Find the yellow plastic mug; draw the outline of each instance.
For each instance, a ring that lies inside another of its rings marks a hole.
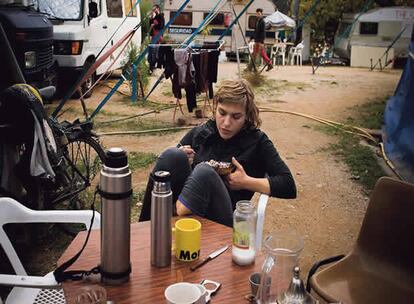
[[[177,221],[173,230],[175,235],[175,255],[178,260],[186,262],[190,262],[198,259],[200,255],[201,231],[201,224],[198,220],[190,218],[185,218]]]

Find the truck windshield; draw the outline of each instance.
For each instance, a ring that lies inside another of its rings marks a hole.
[[[83,0],[34,0],[33,2],[35,7],[41,12],[43,12],[48,15],[51,19],[56,18],[54,19],[73,20],[78,20],[82,19],[83,9],[82,11],[83,4]]]

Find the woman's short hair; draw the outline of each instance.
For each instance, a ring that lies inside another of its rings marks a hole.
[[[244,79],[240,79],[238,80],[225,80],[221,82],[215,94],[214,99],[214,109],[218,108],[217,107],[218,103],[222,103],[243,104],[246,110],[246,127],[251,128],[259,128],[261,124],[261,120],[259,117],[259,110],[255,103],[255,99],[253,91],[250,84]]]

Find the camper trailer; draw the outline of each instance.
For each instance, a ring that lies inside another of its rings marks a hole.
[[[408,57],[408,48],[413,27],[414,17],[414,7],[385,7],[371,10],[361,15],[354,24],[348,36],[344,33],[349,30],[349,27],[360,14],[344,14],[343,18],[339,26],[337,34],[335,38],[335,53],[342,58],[351,59],[351,52],[352,48],[360,50],[364,48],[369,51],[377,49],[387,49],[398,35],[405,28],[401,36],[392,47],[395,58]]]
[[[134,10],[119,29],[118,28],[135,3],[135,0],[90,0],[86,1],[82,0],[69,1],[63,0],[35,0],[38,10],[45,13],[53,23],[54,39],[54,54],[59,66],[58,78],[59,88],[63,91],[78,78],[86,62],[95,60],[101,50],[109,39],[104,51],[108,50],[112,46],[122,37],[139,23],[140,19],[140,13],[139,8]],[[90,88],[97,76],[105,72],[117,56],[119,49],[105,61],[82,87],[82,91],[86,91]],[[134,35],[132,41],[139,46],[141,43],[141,31],[137,31]],[[123,53],[109,71],[119,68],[124,57]],[[116,35],[112,35],[116,30]]]
[[[168,35],[172,41],[179,43],[183,41],[196,30],[215,5],[217,1],[195,0],[191,0],[184,10],[176,19],[168,29]],[[235,54],[237,49],[245,45],[243,34],[248,41],[254,32],[256,21],[256,8],[262,8],[264,16],[272,14],[275,10],[275,6],[271,0],[256,0],[240,18],[239,21],[242,32],[237,24],[226,35],[224,39],[225,43],[224,45],[227,57]],[[200,33],[197,39],[202,39],[215,41],[226,29],[226,27],[236,18],[230,3],[234,3],[234,9],[237,15],[243,10],[248,1],[244,0],[239,1],[227,1],[220,11],[209,24],[208,29],[208,33]],[[174,16],[181,4],[181,1],[173,0],[165,1],[164,8],[165,21],[167,22]],[[265,45],[273,45],[275,41],[276,33],[274,29],[266,30],[266,36]]]

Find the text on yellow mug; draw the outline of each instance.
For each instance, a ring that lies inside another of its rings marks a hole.
[[[198,259],[200,255],[201,231],[201,224],[198,220],[190,218],[179,219],[175,224],[175,254],[177,259],[181,261],[190,262]]]

